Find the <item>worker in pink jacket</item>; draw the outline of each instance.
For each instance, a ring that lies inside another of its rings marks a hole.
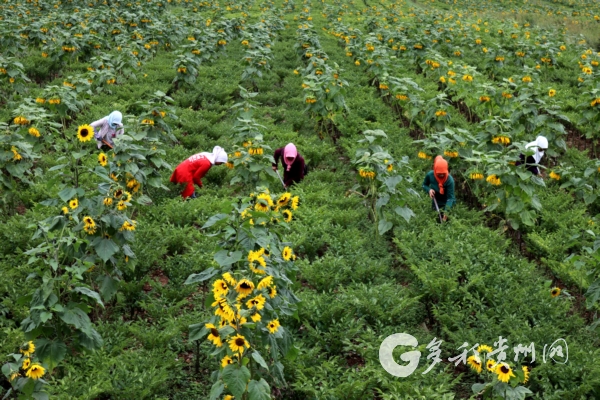
[[[214,146],[212,153],[204,152],[193,155],[178,165],[170,178],[171,182],[179,184],[185,184],[186,186],[181,195],[185,199],[189,197],[196,198],[195,192],[194,183],[202,188],[202,183],[201,178],[203,178],[213,165],[220,165],[228,161],[228,155],[220,146]]]

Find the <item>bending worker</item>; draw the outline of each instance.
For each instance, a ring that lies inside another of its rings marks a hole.
[[[124,134],[124,130],[122,120],[122,113],[118,111],[113,111],[107,116],[90,124],[94,129],[94,138],[96,138],[98,150],[104,145],[112,149],[114,145],[113,140],[116,136]]]
[[[187,185],[181,194],[185,200],[187,197],[196,198],[194,183],[202,188],[202,183],[201,178],[203,178],[213,165],[220,165],[228,161],[228,155],[220,146],[214,146],[212,153],[204,152],[193,155],[178,165],[170,178],[170,182]]]
[[[542,136],[538,136],[534,142],[531,142],[526,145],[526,149],[534,150],[534,153],[526,158],[524,154],[520,154],[520,160],[515,164],[518,165],[525,164],[526,169],[530,171],[534,175],[540,175],[541,173],[540,168],[535,164],[539,165],[545,151],[548,147],[548,141],[546,137]]]
[[[304,158],[298,153],[296,147],[292,142],[283,147],[275,150],[273,158],[274,157],[275,162],[272,166],[274,171],[276,172],[279,158],[282,158],[282,164],[285,168],[283,178],[284,184],[286,188],[303,180],[306,173],[306,167]]]
[[[433,199],[437,202],[440,211],[449,210],[456,202],[454,194],[455,185],[453,177],[449,174],[447,161],[441,156],[439,155],[434,159],[433,170],[427,173],[423,183],[423,188],[432,199],[432,209],[435,210]],[[443,220],[447,221],[447,216],[444,213]]]

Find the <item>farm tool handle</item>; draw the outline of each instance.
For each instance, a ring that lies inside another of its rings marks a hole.
[[[279,179],[283,186],[283,187],[285,191],[286,187],[280,175],[278,170],[276,170],[277,175],[279,178]]]
[[[443,219],[439,208],[436,200],[434,196],[433,198],[434,204],[436,209],[438,213],[438,215],[440,219],[440,223],[443,223]]]

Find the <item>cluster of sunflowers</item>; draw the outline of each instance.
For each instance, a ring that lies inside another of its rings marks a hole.
[[[104,198],[103,203],[106,207],[111,207],[116,201],[116,206],[117,210],[122,211],[126,210],[130,204],[132,197],[131,193],[119,187],[114,190],[110,196]]]
[[[457,151],[451,150],[445,150],[444,153],[444,155],[450,158],[457,158],[459,154],[458,153]]]
[[[213,283],[213,295],[215,300],[212,304],[214,308],[214,315],[219,319],[205,324],[208,334],[207,340],[211,341],[215,347],[220,348],[227,342],[229,350],[220,362],[223,368],[234,362],[234,358],[239,362],[245,351],[251,347],[250,343],[240,331],[244,325],[250,323],[259,324],[261,329],[271,335],[277,333],[281,326],[277,318],[261,323],[267,309],[272,307],[264,308],[268,301],[273,299],[278,295],[273,276],[267,275],[255,283],[251,277],[235,278],[232,273],[226,272]],[[250,252],[249,258],[257,259],[264,257],[264,248],[262,254],[258,256],[261,251]],[[235,331],[227,335],[223,334],[218,330],[228,326],[232,327]]]
[[[521,366],[522,377],[517,377],[513,368],[507,362],[498,362],[489,357],[494,351],[493,348],[487,345],[480,345],[474,353],[476,354],[467,357],[467,362],[470,368],[478,374],[481,374],[485,367],[485,371],[491,375],[495,375],[500,382],[509,383],[509,381],[513,380],[515,384],[528,382],[530,374],[530,368],[526,366]]]
[[[34,353],[35,351],[35,346],[33,342],[29,341],[21,346],[19,350],[19,354],[12,354],[18,364],[12,363],[5,364],[8,366],[7,370],[3,369],[10,383],[14,385],[19,378],[29,378],[35,380],[42,378],[45,374],[46,370],[39,361],[31,361],[35,359]]]
[[[299,196],[293,196],[288,192],[282,194],[278,197],[275,195],[271,195],[268,189],[264,189],[263,191],[257,194],[251,193],[250,197],[253,199],[253,203],[249,207],[242,211],[241,215],[242,219],[250,218],[250,224],[254,226],[254,221],[251,217],[251,212],[254,211],[264,213],[274,212],[275,213],[280,213],[283,220],[287,223],[291,222],[293,217],[292,211],[297,210],[299,205]],[[271,222],[275,223],[279,222],[278,215],[271,215]],[[259,224],[266,225],[266,221]]]
[[[469,178],[473,180],[482,180],[483,178],[483,174],[480,172],[472,172],[471,174],[470,172]]]

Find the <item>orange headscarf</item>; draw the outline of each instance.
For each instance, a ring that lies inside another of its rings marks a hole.
[[[442,156],[438,155],[434,161],[433,168],[434,176],[439,186],[439,190],[440,194],[444,194],[444,188],[443,186],[447,179],[449,175],[448,170],[448,164],[446,160]],[[445,173],[446,175],[444,179],[440,179],[437,175],[439,173]]]

